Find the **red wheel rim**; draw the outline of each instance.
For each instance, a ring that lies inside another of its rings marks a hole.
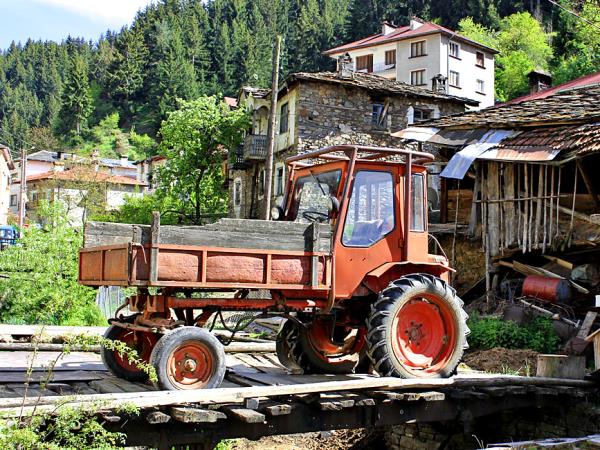
[[[125,343],[129,348],[137,351],[139,359],[148,364],[153,349],[158,339],[153,333],[137,332],[130,330],[122,329],[121,333],[114,339]],[[134,363],[130,361],[126,353],[121,354],[116,350],[113,352],[114,358],[118,365],[128,372],[142,372],[142,370]]]
[[[432,373],[436,373],[445,367],[454,353],[456,342],[456,328],[452,312],[444,301],[435,296],[425,294],[412,299],[400,308],[395,315],[392,324],[392,328],[394,335],[392,339],[392,346],[395,357],[408,369]]]
[[[210,348],[206,344],[196,341],[185,341],[172,352],[168,359],[167,368],[168,376],[172,383],[180,389],[199,389],[205,386],[209,381],[214,371],[214,358]]]
[[[345,356],[356,354],[361,350],[365,342],[365,333],[364,329],[347,329],[348,334],[341,345],[332,341],[332,336],[331,325],[333,324],[323,321],[315,320],[306,331],[309,343],[315,351],[315,353],[325,361],[330,363],[334,363]]]

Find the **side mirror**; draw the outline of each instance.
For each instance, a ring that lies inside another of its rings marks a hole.
[[[284,213],[283,209],[279,206],[273,206],[271,210],[271,219],[275,221],[282,220],[284,215]]]
[[[330,200],[331,204],[329,210],[330,214],[339,212],[340,208],[340,203],[338,199],[334,196],[330,196]]]

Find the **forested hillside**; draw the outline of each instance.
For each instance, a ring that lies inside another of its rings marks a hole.
[[[93,134],[93,130],[106,116],[118,114],[120,128],[153,137],[167,113],[175,108],[177,98],[191,99],[203,94],[236,95],[237,89],[245,83],[266,87],[269,83],[272,42],[275,33],[283,34],[282,75],[294,72],[333,69],[333,61],[319,53],[342,42],[379,32],[382,19],[404,24],[412,14],[455,29],[461,26],[464,32],[501,47],[500,70],[505,63],[504,77],[520,79],[531,64],[555,71],[560,81],[600,69],[600,33],[593,27],[544,0],[173,0],[163,0],[139,13],[132,25],[117,32],[109,31],[97,42],[87,42],[71,36],[61,43],[37,42],[15,43],[0,52],[0,141],[14,148],[70,146],[78,147]],[[564,5],[600,25],[600,15],[596,0],[559,0]],[[502,18],[523,11],[529,12],[541,25],[536,36],[528,36],[529,30],[520,28],[525,23]],[[532,54],[521,48],[541,39],[546,47],[539,51],[540,60],[531,62]],[[515,83],[514,88],[499,91],[500,97],[520,94],[524,84]],[[460,23],[468,15],[474,20]]]

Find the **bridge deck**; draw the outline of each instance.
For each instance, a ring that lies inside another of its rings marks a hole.
[[[33,352],[0,350],[0,414],[18,416],[32,412],[51,411],[60,405],[102,405],[101,415],[106,418],[105,427],[127,433],[129,445],[150,445],[158,448],[213,443],[219,439],[241,437],[256,438],[266,435],[376,426],[415,422],[454,420],[467,422],[473,418],[504,410],[528,407],[540,407],[584,401],[597,395],[597,384],[587,381],[493,375],[474,372],[463,372],[451,379],[408,380],[368,375],[293,375],[286,372],[272,352],[250,353],[227,353],[227,377],[220,389],[197,391],[156,391],[150,384],[126,382],[109,374],[96,353],[74,352],[58,358],[59,352],[39,351],[33,360]],[[133,403],[142,410],[138,417],[127,417],[113,411],[125,403]],[[56,362],[51,375],[47,369],[48,364]]]

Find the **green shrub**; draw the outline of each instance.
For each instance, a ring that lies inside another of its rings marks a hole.
[[[492,318],[482,318],[474,317],[468,321],[468,325],[471,331],[468,341],[471,349],[488,349],[496,347],[500,347],[512,349],[529,349],[543,353],[553,353],[557,351],[560,344],[560,340],[553,328],[551,319],[537,317],[525,325],[519,325],[515,322]]]

